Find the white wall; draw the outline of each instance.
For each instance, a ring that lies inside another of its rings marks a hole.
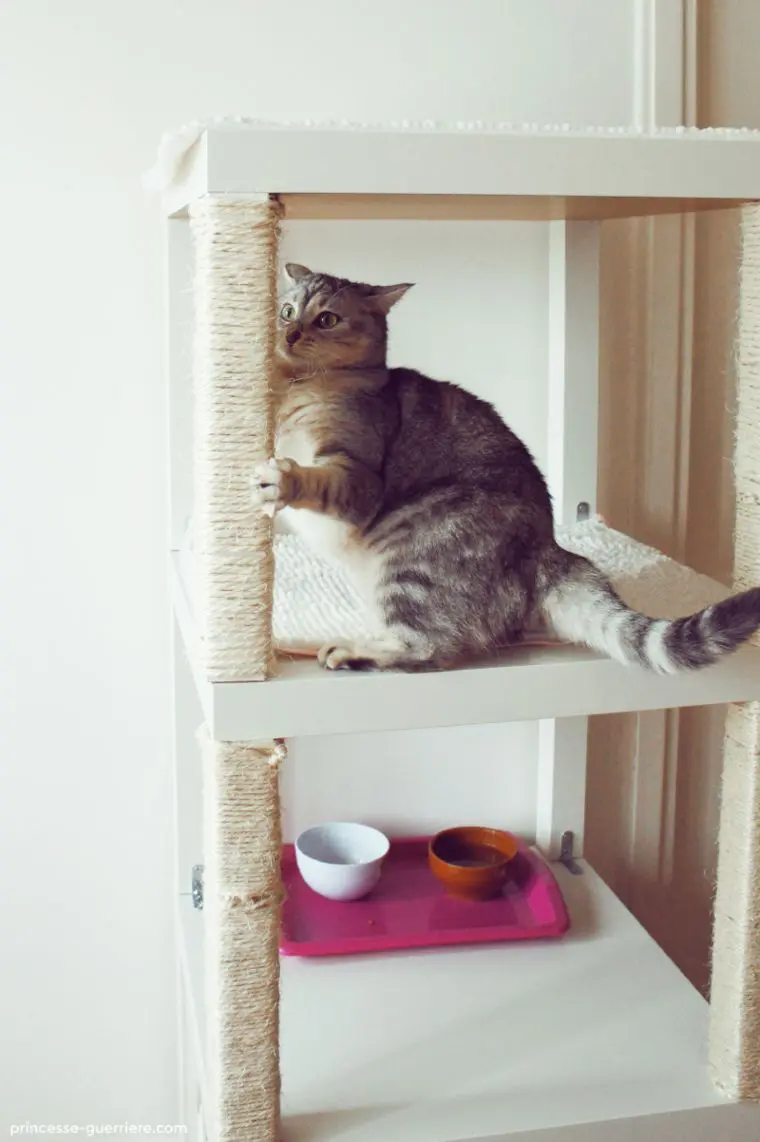
[[[0,1121],[171,1121],[175,1108],[174,980],[172,963],[167,594],[164,587],[165,513],[161,226],[158,205],[144,198],[138,180],[163,129],[199,115],[236,111],[267,116],[362,118],[414,117],[621,122],[633,116],[633,2],[598,0],[415,0],[296,0],[278,5],[255,0],[137,0],[119,5],[86,0],[28,0],[0,5],[0,425],[2,668],[0,727],[4,779],[0,813],[1,918],[0,961]]]
[[[534,451],[540,464],[546,467],[548,338],[547,333],[548,263],[548,226],[529,223],[376,221],[286,223],[282,244],[283,257],[360,280],[377,282],[412,281],[415,286],[391,312],[389,360],[459,383],[493,403]]]

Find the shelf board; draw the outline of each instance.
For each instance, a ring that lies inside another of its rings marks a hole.
[[[598,196],[518,195],[425,195],[331,194],[278,194],[285,220],[398,220],[443,221],[592,221],[691,213],[738,208],[752,200],[727,198]]]
[[[582,647],[517,648],[497,661],[451,671],[413,674],[326,673],[313,660],[281,658],[277,676],[266,682],[209,683],[203,674],[200,643],[175,556],[172,573],[175,612],[207,723],[215,739],[230,741],[497,723],[740,702],[760,698],[760,649],[747,646],[712,668],[673,676],[658,676],[636,666],[623,666]]]
[[[282,959],[281,1041],[285,1142],[459,1142],[476,1139],[528,1139],[534,1131],[621,1120],[632,1125],[614,1139],[753,1138],[760,1136],[760,1109],[726,1103],[710,1084],[706,1063],[708,1005],[585,862],[578,878],[555,866],[572,918],[571,932],[563,941],[321,960]],[[182,903],[183,964],[202,1042],[206,1030],[203,1009],[203,918],[186,899]],[[652,1116],[662,1116],[674,1132],[652,1133]],[[608,1138],[607,1134],[580,1132],[571,1139]],[[700,1133],[708,1120],[713,1133]]]
[[[289,126],[251,122],[246,124],[211,124],[188,149],[164,198],[167,214],[181,214],[190,202],[209,193],[281,195],[290,217],[539,218],[599,219],[709,209],[757,199],[760,182],[760,133],[751,131],[675,130],[654,131],[493,127],[424,126],[349,128],[297,124]]]

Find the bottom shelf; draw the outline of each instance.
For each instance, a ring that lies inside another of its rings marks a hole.
[[[600,1139],[739,1140],[760,1138],[760,1108],[727,1104],[710,1084],[706,1062],[708,1005],[586,863],[583,876],[573,876],[559,865],[556,873],[572,919],[571,931],[562,941],[320,960],[282,959],[281,1042],[285,1142],[455,1142],[495,1139],[555,1138],[583,1142]],[[181,905],[182,963],[196,1021],[198,1043],[204,1042],[203,914],[193,910],[188,897]],[[617,1123],[610,1134],[600,1126]]]

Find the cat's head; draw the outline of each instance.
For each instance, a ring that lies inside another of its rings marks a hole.
[[[277,323],[277,352],[294,370],[318,371],[324,369],[373,367],[384,364],[387,344],[387,315],[391,308],[410,288],[409,284],[381,287],[358,283],[312,271],[300,264],[288,263],[285,267],[286,286],[281,299]]]

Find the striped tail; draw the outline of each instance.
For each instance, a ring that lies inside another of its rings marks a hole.
[[[569,642],[587,645],[624,664],[638,664],[658,673],[669,674],[703,668],[716,663],[746,642],[760,626],[760,588],[754,588],[710,606],[691,616],[673,620],[653,619],[631,609],[621,600],[603,574],[586,559],[562,551],[562,558],[550,570],[540,607],[544,619],[558,637]]]

